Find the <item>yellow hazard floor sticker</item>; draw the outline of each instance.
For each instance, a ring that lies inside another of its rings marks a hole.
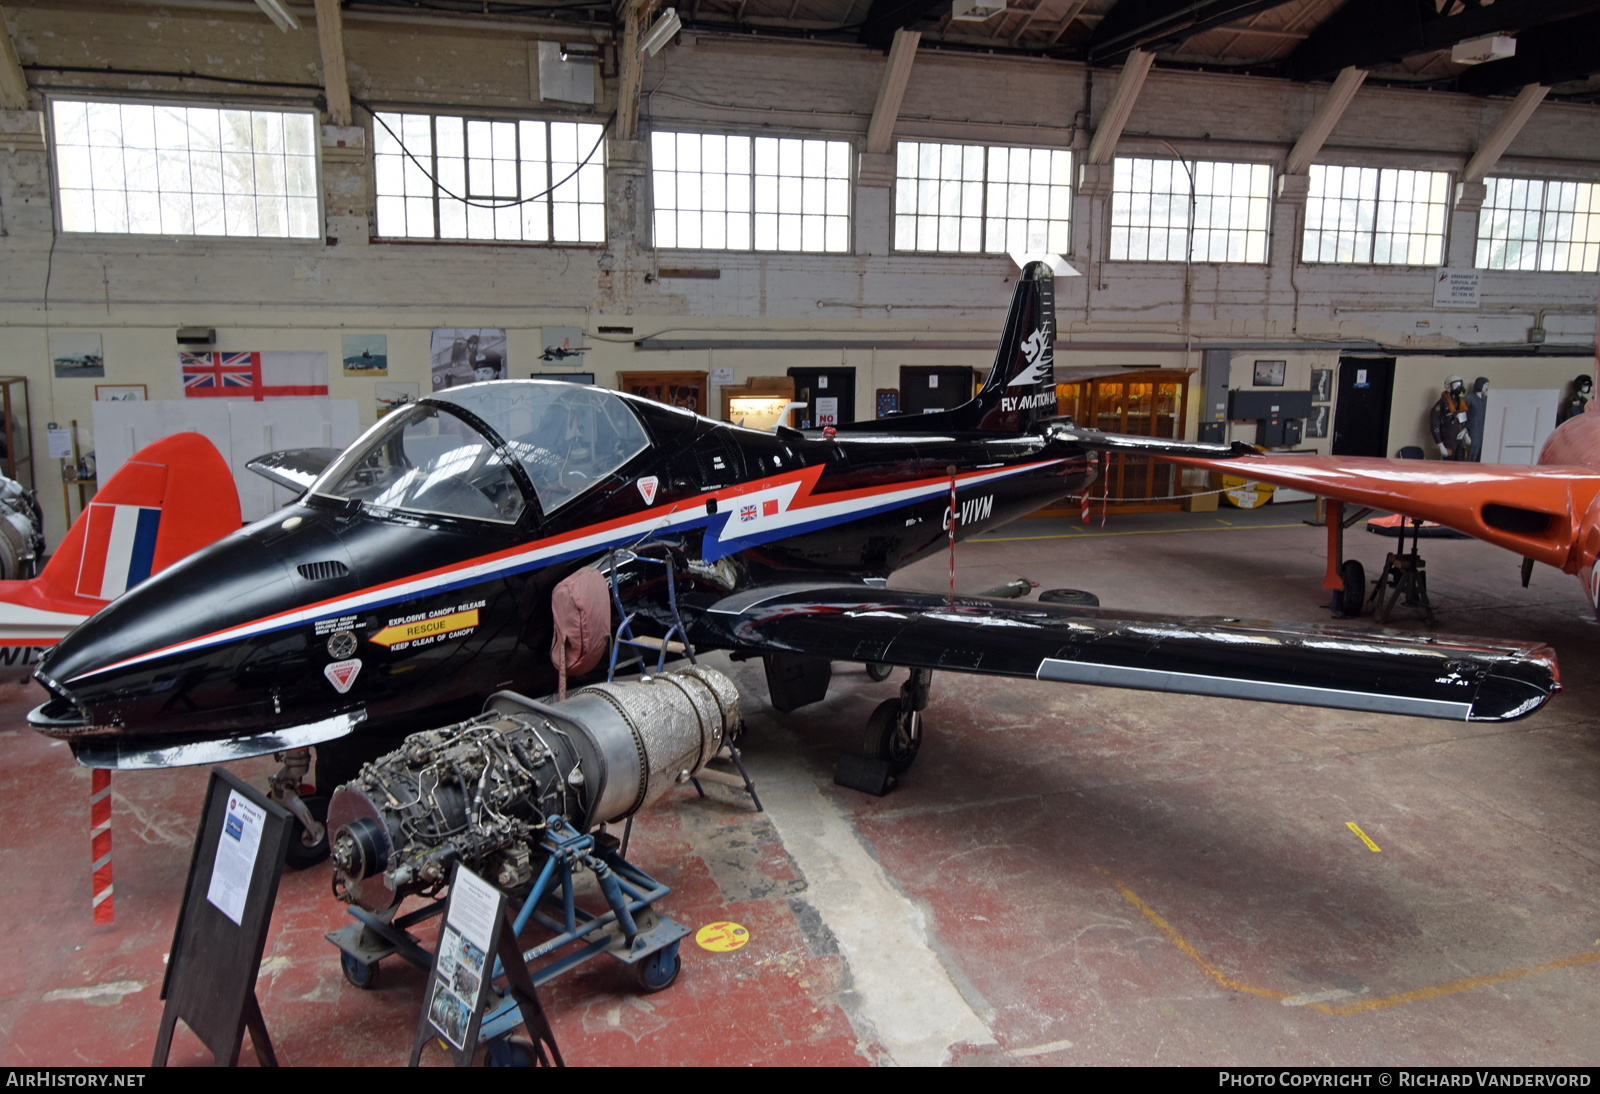
[[[1347,826],[1372,852],[1376,853],[1381,852],[1381,848],[1354,822],[1347,822]]]
[[[741,925],[730,921],[720,921],[705,925],[697,932],[695,938],[698,945],[707,950],[715,952],[728,952],[739,949],[749,940],[749,931]]]

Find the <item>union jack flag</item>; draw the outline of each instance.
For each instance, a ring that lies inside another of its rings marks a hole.
[[[757,515],[757,507],[753,504],[741,506],[739,514],[739,518],[741,522],[748,522],[754,520]]]
[[[252,352],[227,353],[182,353],[180,359],[185,395],[190,396],[202,393],[224,395],[223,389],[241,389],[237,394],[248,398],[257,384],[257,363]]]

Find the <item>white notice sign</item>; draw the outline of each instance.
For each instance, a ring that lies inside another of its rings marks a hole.
[[[208,900],[237,924],[242,925],[242,917],[258,851],[266,813],[234,791],[230,791],[224,819],[224,827],[219,839],[208,892]]]
[[[710,384],[726,386],[734,384],[734,370],[730,367],[711,368],[710,377]]]
[[[51,425],[47,431],[48,450],[50,458],[67,459],[72,458],[72,450],[71,435],[70,430]]]
[[[838,417],[838,397],[818,397],[816,401],[817,409],[817,428],[836,426]]]
[[[1434,291],[1434,307],[1442,307],[1478,309],[1480,304],[1481,271],[1438,270],[1435,274]]]
[[[449,908],[448,925],[456,929],[482,953],[488,951],[492,937],[498,893],[488,883],[467,869],[461,868],[457,870]]]

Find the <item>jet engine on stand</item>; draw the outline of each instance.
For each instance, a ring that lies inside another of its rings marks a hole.
[[[401,748],[363,766],[359,776],[334,792],[328,815],[337,896],[373,912],[385,912],[409,894],[431,891],[448,882],[452,863],[459,862],[510,892],[525,887],[537,876],[547,855],[540,849],[555,816],[580,833],[626,819],[696,773],[721,750],[739,725],[738,691],[723,674],[696,666],[634,681],[600,684],[578,690],[561,703],[544,704],[508,691],[495,694],[479,718],[409,736]]]

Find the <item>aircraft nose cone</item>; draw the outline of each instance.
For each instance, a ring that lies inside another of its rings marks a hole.
[[[275,550],[241,530],[138,585],[71,632],[41,660],[39,675],[70,691],[73,682],[117,664],[245,622],[273,604],[281,604],[292,591],[291,573]]]

